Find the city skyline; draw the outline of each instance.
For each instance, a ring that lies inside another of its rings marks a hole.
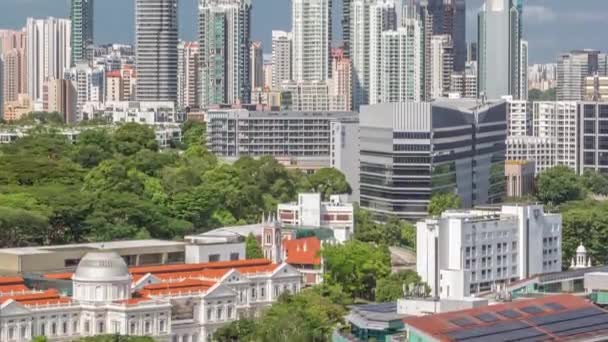
[[[600,0],[586,0],[583,8],[579,2],[569,2],[565,0],[528,0],[524,5],[524,37],[530,44],[530,64],[556,62],[559,53],[579,48],[589,48],[604,50],[608,49],[608,37],[592,34],[608,11],[608,2]],[[106,0],[95,3],[95,44],[114,43],[134,43],[134,6],[132,2],[113,0]],[[264,0],[253,2],[252,27],[252,40],[261,40],[266,54],[270,54],[272,30],[291,30],[291,2],[282,0]],[[0,12],[0,23],[7,28],[20,28],[24,26],[27,17],[43,18],[49,16],[69,18],[69,0],[42,1],[38,0],[5,0],[7,11]],[[196,0],[180,1],[179,16],[179,30],[181,39],[195,41],[197,37]],[[481,4],[482,0],[467,0],[467,39],[470,43],[476,35],[476,16]],[[335,1],[333,12],[333,29],[335,41],[341,41],[341,32],[340,17],[342,13],[341,1]],[[273,15],[269,11],[279,12],[284,15]],[[585,40],[575,39],[585,35]]]

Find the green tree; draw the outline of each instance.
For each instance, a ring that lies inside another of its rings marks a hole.
[[[390,273],[390,254],[387,247],[383,246],[377,246],[354,240],[341,245],[327,245],[323,247],[322,254],[325,264],[325,273],[324,281],[329,285],[334,285],[338,284],[342,286],[345,293],[354,298],[361,298],[373,300],[377,280],[386,276]]]
[[[213,336],[213,341],[222,342],[239,342],[256,341],[255,333],[256,334],[257,323],[255,320],[247,318],[242,318],[232,322],[216,330]]]
[[[391,274],[387,277],[378,280],[376,294],[376,302],[391,302],[404,297],[404,289],[409,289],[410,284],[424,286],[426,294],[430,293],[430,288],[424,283],[416,272],[409,270]]]
[[[531,89],[529,90],[528,99],[531,101],[555,101],[557,97],[556,96],[556,88],[552,88],[545,91],[542,91],[538,89]]]
[[[332,168],[324,168],[317,171],[308,177],[309,182],[312,190],[321,194],[324,201],[325,200],[329,200],[330,195],[337,194],[350,194],[352,191],[350,186],[346,180],[345,176],[339,170]]]
[[[456,194],[452,193],[442,193],[433,196],[429,204],[428,209],[428,213],[432,216],[436,216],[441,215],[445,211],[451,209],[458,209],[461,205],[461,200]]]
[[[9,247],[24,246],[34,244],[45,244],[45,238],[46,228],[48,224],[48,218],[39,213],[20,209],[4,207],[0,207],[0,247]]]
[[[187,120],[182,126],[183,138],[183,142],[186,147],[197,146],[205,146],[206,140],[206,125],[207,124],[190,120]]]
[[[261,248],[257,240],[254,235],[251,233],[246,237],[245,243],[246,247],[246,258],[249,259],[257,259],[264,258],[264,256]]]
[[[114,148],[116,151],[124,155],[132,155],[143,149],[148,149],[154,151],[158,151],[158,146],[155,137],[155,133],[153,128],[135,123],[128,123],[120,126],[113,134]]]
[[[590,193],[598,195],[602,195],[604,196],[608,195],[608,178],[602,174],[594,170],[589,170],[584,172],[584,173],[580,180],[585,189],[589,191]]]
[[[37,336],[32,339],[32,342],[47,342],[48,340],[46,336]]]
[[[581,189],[581,185],[574,171],[566,166],[557,166],[543,172],[538,176],[537,187],[537,197],[542,203],[550,205],[559,205],[565,202],[577,200],[583,198],[583,192]]]
[[[563,267],[566,268],[570,265],[571,258],[575,256],[576,249],[582,242],[587,249],[588,254],[591,258],[594,264],[605,265],[608,261],[608,203],[590,200],[565,203],[560,208],[562,212],[562,262]]]

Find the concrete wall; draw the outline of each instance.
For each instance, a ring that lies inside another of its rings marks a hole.
[[[245,250],[245,243],[244,243],[224,244],[198,245],[190,245],[186,246],[186,263],[204,263],[209,262],[209,256],[215,254],[219,255],[219,261],[230,261],[232,253],[238,253],[238,260],[242,260],[246,259]]]

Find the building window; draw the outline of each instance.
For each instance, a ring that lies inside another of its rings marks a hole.
[[[218,262],[220,259],[220,254],[210,254],[208,257],[209,262]]]
[[[207,320],[210,321],[212,320],[212,309],[208,309],[207,312]]]
[[[166,331],[165,320],[160,320],[159,325],[159,329],[161,332],[165,332]]]
[[[228,307],[227,310],[227,319],[231,319],[233,315],[232,316],[233,311],[232,307]]]
[[[97,328],[97,333],[100,334],[104,333],[104,324],[103,322],[99,322]]]
[[[63,322],[62,325],[62,332],[65,336],[68,332],[68,324],[67,322]]]
[[[78,321],[73,321],[72,332],[72,334],[77,334],[79,329],[78,328]]]
[[[146,321],[144,326],[145,328],[144,330],[145,334],[150,334],[151,332],[151,325],[150,321]]]
[[[133,322],[131,322],[130,325],[130,329],[129,334],[134,335],[136,334],[136,324]]]
[[[265,295],[265,288],[262,286],[260,289],[260,296],[262,299]]]
[[[219,307],[217,309],[217,320],[222,320],[222,309],[223,308]]]
[[[231,253],[230,256],[230,260],[232,261],[239,260],[239,253]]]
[[[46,327],[44,323],[43,322],[40,326],[40,334],[41,336],[45,336],[46,334]]]
[[[57,330],[56,323],[52,323],[51,326],[51,335],[54,336],[57,334]]]
[[[24,325],[22,325],[21,328],[21,336],[20,334],[21,339],[23,339],[27,338],[27,327]]]
[[[90,323],[87,319],[87,321],[85,321],[84,328],[85,333],[89,333],[90,331]]]
[[[15,331],[14,327],[9,327],[8,332],[8,336],[9,340],[14,340],[15,338]]]

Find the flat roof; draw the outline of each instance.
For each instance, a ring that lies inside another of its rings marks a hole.
[[[136,248],[156,248],[165,247],[184,246],[186,242],[152,239],[147,240],[130,240],[92,243],[74,244],[47,246],[41,246],[0,249],[0,254],[24,255],[45,254],[64,251],[97,250],[110,250]]]

